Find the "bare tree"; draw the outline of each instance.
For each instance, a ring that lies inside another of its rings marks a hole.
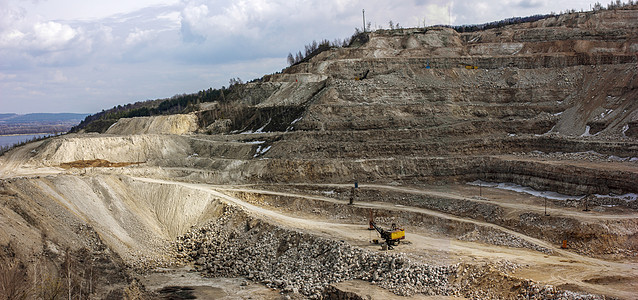
[[[303,60],[303,56],[301,52],[302,51],[298,51],[297,55],[296,53],[295,62],[297,63],[302,61]]]
[[[231,87],[238,84],[243,84],[243,81],[238,77],[236,78],[231,78],[229,81],[229,87]]]
[[[25,283],[29,282],[28,276],[25,268],[22,264],[2,259],[0,259],[0,298],[5,299],[28,299],[31,294],[31,286]]]
[[[287,61],[289,65],[293,65],[295,63],[295,59],[293,55],[291,54],[293,53],[289,53],[287,57]]]

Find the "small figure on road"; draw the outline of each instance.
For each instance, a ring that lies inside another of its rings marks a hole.
[[[349,201],[349,205],[353,205],[356,197],[356,190],[358,187],[358,181],[356,181],[354,182],[354,186],[351,190],[351,193]]]
[[[356,189],[354,186],[351,190],[351,194],[349,200],[349,205],[353,205],[355,197],[356,197]]]

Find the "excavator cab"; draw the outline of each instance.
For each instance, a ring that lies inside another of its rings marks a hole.
[[[400,243],[400,240],[405,239],[405,233],[404,229],[400,228],[398,228],[390,232],[390,240],[395,241],[397,244]]]

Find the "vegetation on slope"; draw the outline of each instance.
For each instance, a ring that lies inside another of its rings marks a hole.
[[[76,132],[80,131],[104,133],[107,129],[121,118],[126,118],[187,113],[196,111],[199,104],[209,102],[217,102],[221,104],[225,104],[239,99],[238,94],[244,84],[239,78],[230,78],[229,88],[223,87],[216,89],[210,88],[196,93],[176,95],[170,98],[142,101],[133,104],[121,105],[88,116],[69,132]],[[355,33],[350,37],[343,40],[337,39],[332,42],[325,40],[318,43],[315,41],[305,46],[305,53],[299,52],[294,56],[290,53],[287,60],[291,66],[308,61],[320,53],[334,48],[347,47],[356,47],[365,44],[368,40],[368,34],[355,28]],[[207,116],[221,114],[230,110],[251,111],[255,110],[238,107],[232,109],[225,106],[207,114]],[[248,122],[241,121],[233,124],[244,124]],[[256,79],[249,82],[258,82],[263,79]],[[272,112],[265,112],[270,116]],[[288,111],[290,107],[282,110]]]
[[[87,132],[96,132],[103,133],[113,124],[121,118],[125,118],[186,113],[191,112],[196,110],[196,105],[206,102],[216,102],[225,103],[227,98],[237,91],[234,84],[228,88],[214,89],[210,88],[193,94],[188,94],[176,95],[167,99],[148,100],[122,106],[120,105],[86,117],[81,123],[71,129],[71,132],[77,132],[83,129]]]

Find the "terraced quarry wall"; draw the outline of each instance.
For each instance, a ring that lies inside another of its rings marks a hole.
[[[638,182],[638,8],[627,9],[562,15],[534,22],[463,34],[447,28],[408,29],[370,32],[364,44],[331,49],[256,82],[233,86],[235,92],[222,102],[204,103],[193,114],[121,119],[104,134],[78,134],[61,136],[23,146],[0,156],[0,258],[36,283],[43,273],[76,286],[76,296],[118,299],[134,295],[159,298],[178,292],[243,297],[249,286],[253,297],[269,298],[337,298],[459,296],[474,299],[509,299],[522,298],[569,299],[634,298],[638,276],[637,204]],[[391,250],[380,250],[377,233],[368,230],[371,215],[382,228],[400,226],[406,230],[406,240]],[[88,275],[94,266],[100,270],[94,279]],[[80,276],[68,276],[72,265]],[[95,284],[96,292],[80,288]]]

